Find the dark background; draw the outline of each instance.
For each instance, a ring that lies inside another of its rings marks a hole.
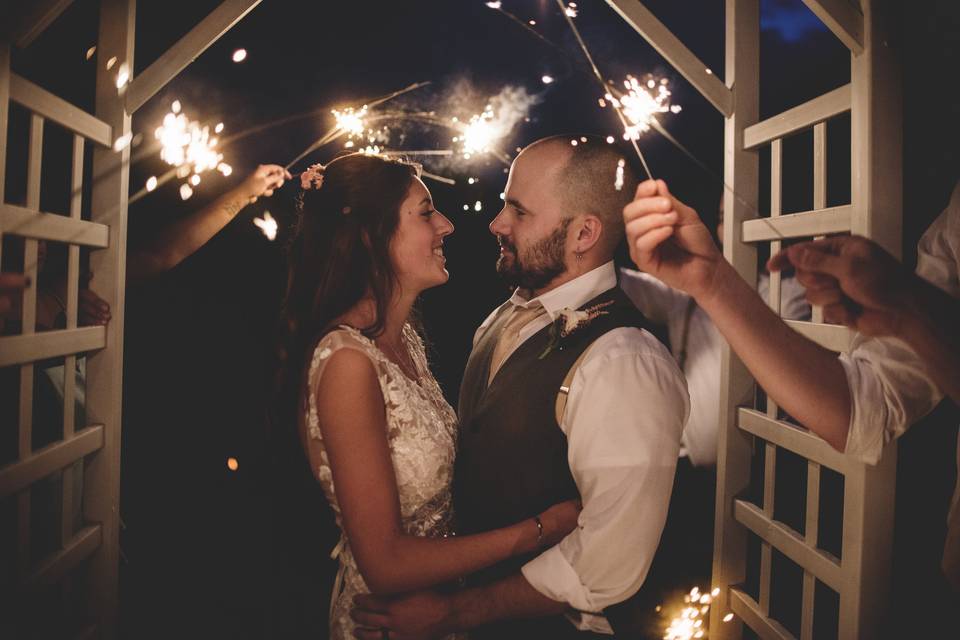
[[[270,480],[265,420],[273,330],[284,282],[283,247],[297,189],[291,185],[247,208],[205,247],[170,272],[128,290],[125,331],[122,509],[122,621],[128,637],[263,637],[323,628],[329,565],[322,562],[332,544],[315,494],[286,493],[287,502],[303,510],[298,521],[277,513],[278,489]],[[143,245],[157,229],[203,205],[262,162],[287,163],[332,125],[329,108],[361,102],[426,79],[434,83],[393,105],[446,111],[448,92],[460,81],[467,80],[477,92],[464,116],[482,111],[484,100],[508,84],[523,86],[542,98],[503,144],[506,152],[542,136],[560,133],[618,134],[614,115],[595,104],[600,92],[585,68],[572,36],[550,0],[505,1],[504,8],[535,25],[562,53],[477,0],[376,3],[266,0],[159,93],[134,118],[134,129],[148,140],[172,100],[179,99],[188,115],[205,122],[226,122],[226,136],[294,114],[316,110],[316,115],[264,130],[223,149],[235,172],[228,178],[208,173],[190,201],[180,201],[174,182],[129,207],[130,250]],[[946,203],[959,170],[960,108],[955,88],[960,10],[952,0],[890,3],[898,24],[890,43],[902,56],[904,75],[904,261],[913,264],[918,237]],[[438,206],[458,228],[446,243],[450,284],[425,293],[420,306],[436,375],[454,404],[473,329],[508,294],[493,273],[497,245],[485,227],[498,209],[505,176],[502,164],[488,158],[428,168],[458,180],[456,187],[428,181]],[[945,406],[900,441],[892,637],[941,629],[958,604],[938,572],[946,509],[955,479],[956,410]],[[649,73],[668,78],[682,112],[661,121],[709,170],[700,167],[653,131],[639,141],[653,172],[712,222],[721,191],[723,118],[602,1],[582,0],[576,22],[603,72],[612,79]],[[799,0],[762,1],[761,119],[849,82],[849,55]],[[96,41],[98,3],[78,0],[32,47],[14,53],[14,70],[92,112],[96,55],[88,62],[83,55]],[[721,0],[647,0],[646,5],[723,79],[723,4]],[[215,0],[144,1],[138,6],[135,72],[142,71],[217,4]],[[812,208],[812,133],[785,141],[784,213]],[[42,209],[67,212],[69,137],[47,125]],[[27,115],[16,107],[11,111],[6,202],[24,202]],[[832,142],[829,157],[829,205],[849,202],[849,149]],[[444,148],[449,134],[411,129],[401,149]],[[154,153],[131,167],[131,191],[165,169]],[[281,222],[280,236],[271,244],[250,221],[266,209]],[[769,154],[761,153],[761,211],[767,208]],[[829,123],[831,141],[849,136],[849,117]],[[299,163],[330,160],[340,145],[330,145]],[[239,46],[248,49],[249,59],[237,65],[229,57]],[[226,467],[228,456],[240,461],[236,473]],[[462,211],[480,199],[483,212]],[[548,87],[539,80],[546,73],[557,79]]]

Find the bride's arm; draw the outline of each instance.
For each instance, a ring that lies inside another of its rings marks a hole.
[[[575,506],[552,508],[541,515],[544,538],[540,541],[538,527],[533,517],[505,528],[470,536],[443,538],[426,538],[407,535],[401,530],[398,490],[386,435],[384,402],[373,366],[366,356],[354,349],[340,349],[332,355],[323,372],[322,381],[314,390],[320,426],[328,457],[345,530],[361,573],[373,592],[386,594],[410,591],[453,580],[516,555],[535,551],[558,541],[575,526]],[[311,463],[316,469],[317,457],[310,452]]]

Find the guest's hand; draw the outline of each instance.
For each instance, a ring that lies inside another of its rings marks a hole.
[[[723,257],[713,240],[711,235],[694,210],[673,197],[663,180],[647,180],[638,185],[635,200],[626,206],[623,212],[630,255],[640,270],[649,273],[671,286],[685,291],[697,299],[711,290],[718,266],[724,263]]]
[[[293,179],[291,175],[286,169],[278,165],[269,164],[258,166],[256,170],[252,173],[236,188],[238,193],[250,203],[254,202],[261,196],[269,197],[273,195],[274,191],[282,186],[285,180]]]
[[[88,289],[80,289],[78,293],[78,324],[81,326],[107,325],[112,316],[111,316],[109,304],[92,291]]]
[[[567,535],[577,528],[579,515],[582,510],[582,503],[578,500],[568,500],[552,506],[539,515],[544,529],[542,546],[547,547],[557,544]]]
[[[866,335],[899,335],[913,308],[913,294],[916,288],[915,276],[909,272],[892,256],[874,242],[860,236],[840,236],[794,245],[772,257],[768,263],[768,268],[773,271],[793,266],[799,283],[806,287],[806,297],[813,304],[823,306],[825,320],[844,324]]]
[[[4,318],[17,307],[16,300],[24,289],[30,285],[30,279],[22,274],[1,272],[0,275],[0,319]]]
[[[420,591],[396,597],[384,597],[372,595],[359,595],[354,598],[354,608],[351,612],[351,616],[358,626],[353,635],[362,640],[428,640],[441,637],[452,632],[452,605],[449,598],[432,591]]]

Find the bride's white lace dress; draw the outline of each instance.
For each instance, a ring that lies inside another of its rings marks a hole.
[[[318,421],[314,391],[321,380],[326,363],[337,350],[348,348],[360,351],[370,359],[377,374],[386,409],[386,432],[398,485],[402,525],[406,534],[425,537],[442,537],[453,533],[451,494],[456,443],[457,418],[428,368],[423,341],[409,324],[403,328],[403,342],[417,370],[417,380],[413,380],[383,354],[371,340],[352,327],[342,326],[323,337],[315,347],[308,375],[309,393],[305,394],[305,422],[311,453],[322,488],[335,513],[342,538],[333,553],[340,564],[330,608],[330,637],[335,640],[352,640],[355,625],[349,615],[354,595],[370,592],[357,568],[349,542],[344,533],[340,509]]]

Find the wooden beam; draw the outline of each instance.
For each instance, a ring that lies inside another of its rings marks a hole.
[[[827,552],[807,546],[802,536],[785,524],[766,516],[762,509],[742,499],[736,499],[734,503],[734,514],[736,519],[763,540],[767,541],[775,548],[801,567],[817,576],[817,578],[839,593],[844,581],[843,570],[838,560]]]
[[[848,353],[854,337],[856,333],[847,327],[839,325],[809,322],[793,320],[784,320],[785,323],[799,333],[829,350],[839,353]]]
[[[53,443],[35,452],[27,458],[0,467],[0,499],[16,493],[43,478],[100,449],[103,443],[103,426],[94,425],[77,432],[72,438]]]
[[[864,19],[863,15],[850,0],[803,0],[804,4],[815,14],[854,55],[860,55],[864,49]]]
[[[35,333],[0,337],[0,367],[34,362],[39,360],[101,349],[106,346],[105,329],[102,325],[65,330],[47,331],[39,334]]]
[[[93,555],[101,543],[102,529],[99,524],[88,526],[78,532],[66,546],[43,561],[40,565],[27,579],[28,587],[35,588],[55,584],[61,580],[67,573],[75,568],[82,562]]]
[[[95,248],[106,248],[108,244],[108,227],[102,224],[57,214],[41,212],[10,204],[0,204],[0,233],[24,237],[85,246]]]
[[[32,0],[28,2],[10,2],[9,5],[17,6],[19,11],[15,10],[4,17],[9,21],[8,27],[3,29],[5,38],[21,49],[28,47],[72,4],[72,0]]]
[[[738,588],[731,588],[729,598],[732,611],[740,618],[763,640],[794,640],[794,636],[784,627],[780,623],[764,614],[758,603],[742,590]]]
[[[851,110],[851,85],[847,84],[802,104],[746,128],[744,132],[744,148],[753,149],[761,145],[811,127],[819,123]]]
[[[757,218],[743,222],[741,236],[743,242],[758,242],[818,236],[851,231],[852,205],[841,205],[841,206],[774,217]]]
[[[741,222],[756,215],[759,201],[759,154],[743,148],[743,130],[759,120],[760,13],[759,0],[725,0],[725,80],[733,88],[732,108],[725,121],[724,138],[724,256],[746,282],[757,282],[757,247],[740,242]],[[710,637],[714,640],[733,640],[742,636],[742,626],[739,622],[721,623],[722,612],[729,609],[729,587],[746,579],[748,531],[734,519],[733,502],[750,484],[750,464],[754,439],[737,428],[737,406],[752,405],[755,395],[754,379],[744,364],[724,341],[721,348],[721,366],[717,479],[715,506],[712,584],[722,590],[711,610]]]
[[[711,70],[701,61],[661,22],[638,0],[607,0],[608,4],[649,43],[715,107],[725,117],[731,115],[733,108],[733,99],[731,90],[713,74]]]
[[[105,147],[112,147],[113,143],[111,127],[95,117],[24,78],[16,74],[10,74],[10,99],[33,112],[57,123],[72,131],[92,140]]]
[[[850,464],[849,459],[829,445],[826,441],[808,431],[775,419],[756,410],[741,407],[738,412],[739,428],[762,439],[841,473],[845,473]]]
[[[130,114],[134,113],[225,33],[262,1],[260,0],[225,0],[212,12],[133,80],[126,91],[126,111]]]

